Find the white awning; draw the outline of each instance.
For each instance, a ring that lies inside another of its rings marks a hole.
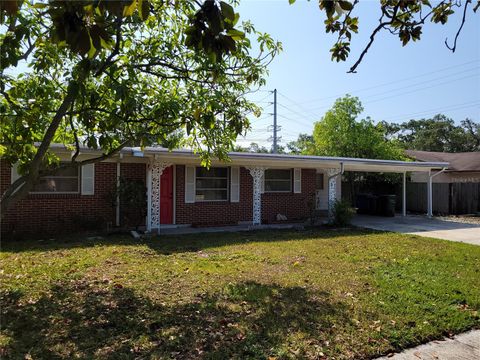
[[[400,173],[414,171],[420,171],[427,172],[431,170],[436,170],[448,168],[449,163],[445,162],[424,162],[351,158],[280,154],[251,153],[243,152],[231,152],[229,155],[230,160],[227,164],[242,166],[260,166],[274,168],[296,167],[317,169],[320,168],[339,168],[343,162],[345,171],[371,172],[393,172]],[[168,149],[157,147],[148,147],[143,149],[144,158],[154,157],[158,160],[175,162],[181,164],[200,164],[200,160],[198,155],[189,150],[177,150],[169,151]],[[126,154],[131,155],[138,152],[140,148],[126,148],[121,151]],[[218,160],[212,160],[213,165],[225,164],[226,163]]]

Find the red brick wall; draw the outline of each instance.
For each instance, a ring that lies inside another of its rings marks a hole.
[[[115,217],[115,210],[105,199],[107,192],[114,186],[116,178],[116,163],[100,163],[95,165],[95,194],[83,196],[79,194],[31,194],[18,202],[8,211],[1,223],[2,238],[25,236],[40,236],[79,231],[88,228],[106,227],[107,221],[114,225]],[[2,194],[9,185],[11,180],[11,167],[4,161],[0,160],[1,181],[0,188]]]
[[[251,221],[252,217],[253,198],[252,187],[252,178],[245,168],[240,168],[240,202],[236,203],[232,203],[228,201],[223,202],[207,202],[185,203],[185,166],[181,165],[176,165],[176,224],[207,225],[217,225],[236,224],[240,221]]]
[[[107,194],[115,187],[117,172],[117,163],[97,163],[95,167],[95,195],[67,194],[31,194],[17,203],[7,213],[1,224],[1,232],[3,236],[10,237],[54,235],[58,234],[76,232],[86,230],[99,230],[107,228],[107,223],[111,226],[115,226],[115,208],[106,200]],[[145,164],[127,164],[122,163],[120,167],[120,175],[129,179],[138,179],[145,182],[146,170]],[[3,193],[10,183],[11,169],[6,162],[0,160],[0,192]],[[124,226],[128,222],[126,216],[120,216],[121,222]],[[145,217],[141,221],[141,225],[145,225]],[[120,213],[125,215],[125,210]]]
[[[240,203],[220,202],[209,202],[185,203],[185,167],[181,165],[177,165],[176,178],[177,178],[176,191],[176,224],[182,224],[205,225],[214,225],[235,224],[239,221],[252,221],[253,195],[253,180],[248,170],[242,167],[240,169]],[[286,215],[288,220],[293,220],[304,219],[310,216],[309,212],[308,201],[313,200],[315,193],[315,170],[307,169],[302,169],[302,193],[298,194],[290,193],[268,193],[262,194],[262,222],[267,223],[275,222],[277,213]]]
[[[16,235],[37,236],[76,232],[95,225],[105,228],[107,223],[115,225],[115,210],[106,199],[108,192],[114,187],[116,179],[116,163],[100,163],[95,165],[95,194],[91,196],[83,196],[79,194],[32,194],[17,203],[6,215],[1,224],[1,231],[3,236]],[[252,221],[253,193],[252,185],[253,181],[247,169],[240,167],[240,202],[236,203],[224,202],[200,202],[189,204],[185,204],[185,165],[176,165],[176,224],[215,225],[236,224],[240,221]],[[262,195],[262,222],[267,223],[274,222],[278,213],[286,215],[289,220],[303,219],[309,216],[308,201],[314,198],[315,188],[315,170],[302,169],[302,194],[286,193],[266,193]],[[146,164],[121,163],[121,176],[128,179],[134,179],[145,182],[146,176]],[[3,193],[10,183],[11,169],[5,161],[0,161],[0,191]],[[121,206],[121,220],[123,226],[127,223],[125,208]],[[141,225],[146,224],[142,218]]]
[[[315,187],[316,169],[302,169],[301,193],[295,193],[291,192],[287,193],[266,193],[262,194],[262,223],[268,223],[275,222],[277,214],[281,214],[287,216],[287,221],[305,219],[310,216],[309,201],[313,201],[315,196]]]

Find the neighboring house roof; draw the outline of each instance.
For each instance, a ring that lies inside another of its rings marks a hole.
[[[456,153],[436,152],[422,151],[410,150],[405,150],[406,154],[410,157],[418,161],[431,162],[449,162],[449,167],[448,171],[459,172],[475,172],[480,171],[480,152],[470,152]]]

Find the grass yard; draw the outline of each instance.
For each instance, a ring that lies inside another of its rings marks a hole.
[[[103,359],[158,358],[262,359],[267,358],[333,358],[337,359],[372,358],[447,335],[480,327],[480,247],[407,235],[361,231],[312,230],[308,231],[271,231],[225,234],[208,234],[168,237],[138,243],[127,237],[113,237],[102,240],[72,239],[2,243],[0,282],[1,318],[0,353],[2,358],[35,359],[99,358]]]

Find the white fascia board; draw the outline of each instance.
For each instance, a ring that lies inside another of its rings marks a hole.
[[[445,162],[411,162],[392,160],[366,159],[335,157],[329,157],[298,155],[278,154],[248,153],[230,152],[229,155],[230,161],[221,161],[212,159],[212,166],[227,166],[231,165],[244,166],[259,166],[271,168],[310,168],[314,169],[325,168],[334,168],[339,167],[342,162],[346,171],[381,172],[401,172],[408,171],[427,172],[430,170],[448,168],[449,163]],[[200,165],[201,161],[198,155],[191,150],[185,149],[170,150],[166,148],[156,147],[147,147],[142,149],[144,154],[143,158],[135,157],[133,152],[137,152],[141,149],[137,147],[126,147],[119,152],[123,157],[123,162],[133,162],[144,163],[148,162],[153,158],[178,164],[195,165]],[[102,154],[102,150],[82,149],[80,154],[90,157],[98,156]],[[53,144],[52,149],[60,152],[65,148],[63,145]],[[117,161],[119,153],[106,161]]]

